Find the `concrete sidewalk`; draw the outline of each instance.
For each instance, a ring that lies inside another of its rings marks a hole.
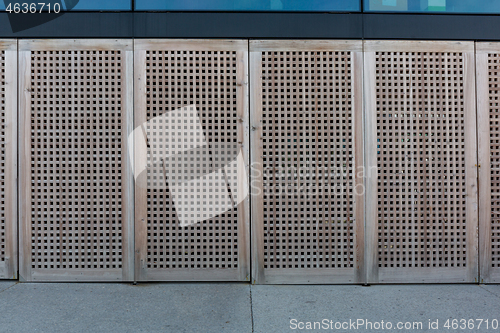
[[[337,331],[388,332],[387,322],[391,323],[393,332],[500,332],[500,326],[493,330],[494,319],[500,321],[500,285],[391,285],[366,287],[356,286],[254,286],[236,283],[175,283],[141,284],[135,286],[128,284],[26,284],[1,281],[0,286],[0,332],[220,332],[316,332]],[[473,329],[460,329],[460,319],[489,319],[489,330],[485,322],[478,328],[479,321],[475,321]],[[328,329],[306,329],[309,322],[329,322]],[[396,324],[422,323],[421,329],[397,329]],[[448,319],[458,319],[457,329],[446,329],[444,325]],[[438,320],[439,330],[429,330],[429,319],[434,323]],[[366,323],[353,330],[352,322],[363,319]],[[375,328],[384,320],[384,328]],[[335,323],[345,328],[335,330]]]

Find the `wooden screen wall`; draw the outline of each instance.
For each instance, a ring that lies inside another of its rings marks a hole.
[[[478,277],[478,251],[476,127],[474,64],[474,42],[365,42],[365,59],[366,165],[370,171],[367,178],[366,217],[367,280],[371,283],[382,282],[406,283],[417,282],[476,282]]]
[[[476,54],[477,96],[478,127],[479,187],[480,213],[479,217],[480,237],[480,277],[482,283],[500,283],[500,107],[499,103],[500,97],[500,43],[477,43]]]
[[[136,279],[140,281],[246,281],[250,280],[249,265],[249,199],[244,192],[247,185],[248,143],[248,60],[247,41],[225,40],[142,40],[135,42],[135,137],[136,156],[135,160],[136,192]],[[239,175],[231,174],[234,170],[228,171],[227,166],[237,155],[244,163]],[[181,182],[189,185],[188,193],[182,193],[174,178],[189,174],[189,180]],[[223,210],[219,207],[224,198],[232,198]],[[188,215],[194,218],[186,222]]]
[[[362,175],[356,172],[363,165],[362,130],[362,83],[362,43],[355,41],[250,41],[251,90],[251,141],[252,171],[251,175],[252,205],[253,278],[256,283],[354,283],[363,281],[363,204]]]
[[[0,40],[0,279],[13,279],[17,278],[18,257],[17,250],[17,41],[13,40]]]
[[[474,282],[495,283],[500,282],[500,138],[499,111],[500,43],[477,43],[475,55],[473,42],[368,41],[249,41],[233,40],[0,40],[0,279],[17,278],[17,224],[18,220],[20,277],[27,281],[239,281],[251,280],[256,283],[418,283]],[[197,183],[188,193],[189,209],[179,204],[179,188],[171,184],[176,177]],[[153,156],[156,148],[177,152],[178,166],[168,169],[169,156]],[[230,201],[218,200],[217,205],[231,208],[215,214],[209,197],[225,197]],[[227,168],[237,154],[246,168]],[[17,146],[19,150],[19,208],[17,198]],[[183,226],[187,215],[203,220]],[[176,126],[185,134],[164,136]],[[181,118],[167,118],[176,111]],[[209,203],[199,206],[197,197]]]
[[[127,135],[132,132],[133,61],[132,40],[21,40],[19,44],[20,76],[20,139],[20,220],[21,278],[27,281],[133,281],[133,178],[127,150]]]

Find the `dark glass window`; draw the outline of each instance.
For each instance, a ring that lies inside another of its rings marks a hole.
[[[439,13],[500,13],[500,1],[496,0],[364,0],[364,11],[393,12],[412,12],[416,13],[421,12],[430,13],[434,12]]]
[[[324,12],[335,11],[360,11],[360,0],[135,0],[135,10],[155,11],[153,10],[172,11],[320,11]]]

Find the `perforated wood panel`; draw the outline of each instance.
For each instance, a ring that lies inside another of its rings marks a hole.
[[[6,111],[5,108],[6,101],[5,92],[5,66],[6,68],[5,59],[5,51],[0,49],[0,94],[0,111],[2,124],[3,126]],[[3,216],[0,220],[0,262],[5,262],[6,242],[6,222]],[[5,133],[3,127],[0,130],[0,148],[3,153],[5,147]],[[5,190],[5,176],[1,174],[0,179],[1,182],[0,187],[2,202],[6,201],[3,194]],[[5,155],[3,154],[0,157],[0,162],[3,166],[5,163]],[[0,207],[0,209],[3,214],[3,207]]]
[[[21,224],[24,229],[22,249],[24,266],[21,275],[25,280],[133,280],[130,246],[133,205],[132,197],[131,176],[127,147],[127,136],[131,130],[132,113],[130,104],[132,63],[131,41],[62,41],[21,41],[20,50],[23,96],[21,104],[23,136],[22,187],[24,191]]]
[[[500,110],[499,106],[500,88],[499,84],[500,72],[500,43],[477,43],[477,50],[476,68],[477,78],[478,126],[479,165],[480,211],[480,248],[481,282],[500,282]]]
[[[284,283],[357,282],[360,256],[356,252],[357,247],[363,245],[357,238],[357,230],[363,222],[356,210],[356,190],[362,195],[362,187],[356,188],[356,167],[361,161],[361,154],[356,153],[361,141],[356,139],[356,116],[360,116],[360,102],[356,99],[361,92],[357,85],[362,65],[356,57],[361,47],[361,43],[329,42],[263,42],[257,41],[251,44],[252,88],[254,106],[251,116],[256,131],[252,135],[256,171],[253,175],[261,182],[255,192],[253,199],[258,201],[254,214],[256,256],[259,261],[254,263],[260,270],[256,274],[256,281],[262,283]]]
[[[155,40],[136,42],[136,134],[136,222],[136,252],[137,275],[139,280],[249,280],[249,222],[247,188],[248,141],[247,48],[244,41],[190,41]]]
[[[16,181],[17,175],[17,104],[16,98],[17,94],[17,42],[10,40],[0,40],[0,279],[13,279],[17,278],[17,185]]]
[[[490,125],[490,154],[491,158],[490,162],[491,168],[491,239],[492,246],[491,253],[492,256],[491,267],[495,269],[500,269],[500,116],[500,108],[498,102],[500,94],[499,84],[500,70],[500,53],[495,54],[488,54],[489,97],[490,105],[489,111]]]
[[[475,131],[474,86],[466,80],[474,81],[474,74],[468,67],[473,68],[473,44],[395,43],[385,43],[369,42],[366,49],[369,53],[368,61],[373,61],[373,76],[365,79],[371,80],[374,104],[367,107],[376,127],[375,136],[366,140],[376,142],[376,154],[372,155],[378,171],[376,192],[368,194],[367,201],[376,200],[375,228],[377,240],[377,263],[380,282],[440,282],[453,281],[474,282],[477,270],[477,230],[477,208],[473,204],[477,203],[477,189],[475,175]]]

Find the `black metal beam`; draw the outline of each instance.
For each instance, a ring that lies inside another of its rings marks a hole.
[[[140,38],[159,37],[176,38],[335,38],[358,39],[362,37],[362,14],[297,13],[135,13],[135,37]]]
[[[433,40],[500,40],[500,15],[451,15],[447,14],[435,15],[409,14],[363,14],[364,38],[369,39],[410,39]]]
[[[61,14],[50,14],[46,13],[28,14],[14,14],[0,13],[0,38],[132,38],[134,29],[134,13],[130,12],[114,13],[108,13],[68,12]],[[17,17],[12,18],[13,15],[23,15],[20,22]],[[11,26],[11,20],[15,20],[13,26]],[[21,31],[20,28],[28,28]],[[54,15],[59,15],[54,18]]]
[[[53,14],[19,14],[26,23],[19,28],[19,25],[13,30],[7,13],[0,13],[0,38],[196,38],[301,39],[411,39],[444,40],[483,40],[500,41],[500,15],[398,14],[348,13],[267,13],[169,12],[162,13],[130,12],[68,12],[54,18]]]

